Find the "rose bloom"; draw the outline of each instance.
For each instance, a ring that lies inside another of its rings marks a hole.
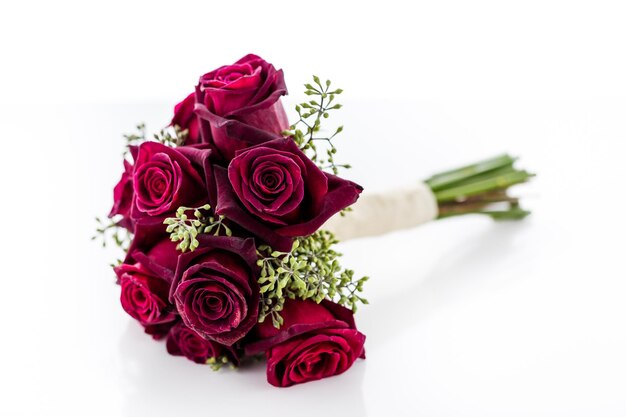
[[[195,93],[191,93],[181,102],[176,105],[174,111],[174,115],[170,125],[175,126],[176,125],[183,129],[188,129],[188,135],[185,141],[184,145],[191,145],[200,143],[201,141],[199,122],[197,117],[194,112],[195,100]]]
[[[293,140],[284,138],[275,140],[239,151],[229,165],[227,172],[222,168],[216,167],[215,171],[218,193],[216,212],[225,216],[260,238],[276,250],[289,251],[294,237],[311,235],[332,216],[356,201],[362,189],[359,185],[322,171],[300,150]]]
[[[256,322],[258,315],[259,289],[257,282],[258,273],[256,248],[253,239],[244,239],[232,237],[199,235],[200,246],[192,252],[180,255],[174,280],[170,292],[170,300],[174,303],[186,326],[204,338],[230,346],[246,335]]]
[[[176,250],[176,243],[172,242],[169,235],[165,230],[162,219],[158,218],[142,218],[136,222],[134,236],[124,261],[125,264],[132,264],[138,262],[150,269],[169,283],[173,281],[180,251]]]
[[[269,319],[258,325],[255,332],[260,340],[246,346],[246,354],[254,354],[265,351],[267,362],[267,378],[269,383],[275,386],[284,387],[332,376],[345,372],[359,357],[364,358],[364,347],[365,336],[356,329],[352,311],[326,300],[319,305],[312,301],[294,301],[288,300],[281,314],[285,321],[280,329],[276,329]]]
[[[141,263],[123,264],[114,268],[118,278],[118,282],[121,287],[120,301],[123,308],[128,314],[144,326],[146,333],[150,334],[157,338],[163,337],[177,318],[175,307],[168,301],[169,282]]]
[[[206,202],[213,180],[208,160],[211,150],[194,147],[184,147],[172,148],[156,142],[145,142],[139,146],[137,154],[133,176],[133,181],[135,200],[132,214],[135,219],[148,216],[162,216],[173,212],[181,206],[193,206],[200,205]]]
[[[129,315],[137,320],[144,326],[147,333],[158,339],[165,335],[178,318],[175,306],[169,302],[169,292],[171,283],[173,279],[179,252],[175,249],[176,244],[170,241],[168,236],[164,232],[162,222],[158,219],[147,218],[139,220],[135,226],[135,235],[123,264],[114,268],[118,278],[118,283],[122,287],[120,299],[122,306]]]
[[[179,322],[169,331],[166,346],[168,353],[175,356],[183,356],[190,360],[199,364],[205,364],[211,359],[216,359],[223,355],[229,358],[233,363],[237,364],[239,359],[234,349],[227,347],[216,342],[205,339],[183,324]]]
[[[221,67],[202,76],[196,88],[195,112],[199,117],[201,134],[203,142],[210,143],[226,161],[230,160],[238,149],[270,140],[288,129],[289,125],[285,111],[279,99],[287,93],[283,72],[256,55],[251,54],[242,58],[234,64]],[[179,108],[181,112],[185,105],[181,104]]]
[[[132,180],[133,166],[128,161],[124,160],[124,171],[119,181],[114,188],[114,203],[108,217],[112,218],[117,215],[123,216],[120,222],[121,226],[130,230],[133,230],[133,225],[130,215],[134,193],[133,190]]]

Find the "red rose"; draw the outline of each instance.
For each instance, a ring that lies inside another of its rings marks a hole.
[[[267,374],[268,382],[275,386],[284,387],[341,374],[349,368],[359,356],[364,358],[364,346],[365,336],[356,329],[352,312],[330,301],[324,301],[320,304],[310,301],[287,301],[281,314],[285,321],[280,329],[276,329],[269,320],[258,325],[256,333],[260,340],[246,347],[246,354],[255,354],[264,350],[267,358]]]
[[[199,235],[200,247],[192,252],[180,255],[174,280],[170,292],[170,298],[187,326],[203,337],[230,346],[247,334],[256,322],[258,315],[259,289],[256,281],[258,276],[257,257],[255,245],[253,239]]]
[[[170,283],[173,281],[177,263],[180,252],[176,248],[177,244],[171,241],[169,236],[166,232],[161,218],[144,218],[136,221],[134,237],[128,250],[124,264],[132,264],[138,262],[147,267],[160,277]]]
[[[275,138],[289,127],[287,117],[279,98],[287,93],[282,70],[276,70],[274,66],[257,56],[249,54],[232,65],[221,67],[202,76],[196,89],[196,101],[195,110],[200,119],[201,133],[204,141],[213,145],[226,160],[231,160],[236,150]]]
[[[130,213],[132,205],[133,195],[134,195],[133,190],[132,180],[133,166],[128,161],[124,160],[124,171],[118,183],[114,188],[114,203],[108,217],[111,218],[117,215],[121,215],[123,217],[120,223],[121,226],[126,228],[132,231],[132,222],[130,218]]]
[[[158,219],[146,218],[138,221],[135,226],[135,235],[123,264],[114,268],[121,286],[121,302],[124,309],[129,315],[139,321],[145,328],[146,332],[157,339],[165,335],[179,317],[173,304],[169,302],[169,291],[173,279],[179,252],[175,249],[176,244],[170,241],[168,236],[164,231],[162,221]]]
[[[184,144],[189,145],[197,144],[201,142],[198,119],[194,112],[195,100],[195,93],[192,93],[175,106],[174,113],[171,123],[172,126],[176,125],[183,129],[188,129],[188,135]]]
[[[121,294],[120,299],[123,309],[132,317],[138,321],[145,327],[146,333],[151,334],[156,338],[163,336],[174,323],[177,317],[175,309],[168,301],[169,283],[141,263],[123,264],[114,268],[118,278],[118,282],[121,287]]]
[[[211,189],[213,181],[210,166],[208,161],[210,150],[191,146],[172,148],[156,142],[144,142],[138,149],[133,176],[133,181],[135,200],[132,213],[134,218],[139,218],[147,216],[162,216],[173,212],[181,206],[193,206],[203,204],[211,193]]]
[[[238,363],[238,357],[234,349],[222,345],[216,342],[204,339],[195,332],[182,323],[178,323],[170,331],[168,335],[166,346],[168,353],[175,356],[183,356],[190,360],[200,364],[205,364],[211,359],[216,359],[221,356],[227,356],[233,363]]]
[[[243,150],[238,151],[236,156],[229,165],[227,173],[223,168],[215,168],[218,193],[216,212],[225,216],[260,238],[277,250],[290,251],[293,237],[311,235],[332,216],[356,201],[362,189],[359,185],[322,171],[305,155],[291,139],[277,139],[272,141]]]

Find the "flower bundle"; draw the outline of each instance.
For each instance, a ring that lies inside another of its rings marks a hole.
[[[268,382],[283,387],[342,373],[364,354],[365,336],[355,327],[354,314],[358,303],[368,303],[360,294],[367,277],[355,278],[353,271],[340,266],[333,227],[341,230],[343,216],[357,200],[364,188],[337,175],[340,168],[348,167],[335,161],[336,149],[332,141],[342,128],[320,138],[321,122],[342,106],[334,101],[341,91],[315,77],[313,84],[306,84],[305,94],[314,98],[295,107],[300,120],[290,125],[279,97],[287,93],[283,72],[256,55],[247,55],[232,65],[223,66],[200,77],[196,90],[176,106],[171,124],[150,140],[141,124],[138,133],[126,136],[129,146],[122,177],[114,189],[114,204],[110,214],[111,224],[102,224],[98,231],[113,237],[126,251],[124,260],[114,267],[121,290],[121,307],[156,339],[166,339],[167,352],[217,369],[224,364],[238,365],[244,358],[266,355]],[[504,158],[447,172],[429,179],[420,194],[436,207],[427,219],[474,212],[495,213],[483,210],[488,203],[505,201],[512,204],[501,217],[522,217],[526,214],[506,192],[510,185],[524,181],[531,175],[513,168],[511,159]],[[413,191],[381,199],[409,201],[377,210],[405,209],[421,212],[425,206]],[[357,229],[379,213],[366,207],[345,216],[344,231]],[[354,213],[356,226],[348,221]],[[508,183],[498,180],[508,174]]]

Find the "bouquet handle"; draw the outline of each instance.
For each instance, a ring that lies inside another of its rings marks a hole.
[[[436,197],[428,185],[422,182],[418,182],[410,186],[377,193],[364,193],[352,207],[352,210],[344,215],[336,215],[327,221],[322,228],[333,233],[338,240],[343,241],[356,238],[376,236],[399,230],[408,229],[435,220],[438,216],[438,205]]]

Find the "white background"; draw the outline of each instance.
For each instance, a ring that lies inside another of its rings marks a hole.
[[[624,159],[626,131],[626,11],[621,2],[534,1],[342,2],[203,2],[3,2],[0,8],[0,118],[3,146],[0,166],[2,237],[2,320],[0,351],[0,416],[45,416],[297,415],[551,416],[626,416],[626,311]],[[339,156],[354,166],[346,175],[373,191],[423,178],[436,171],[506,151],[522,157],[521,163],[539,174],[534,182],[516,189],[535,213],[524,222],[497,224],[477,216],[440,221],[413,230],[342,244],[344,264],[372,277],[366,289],[371,304],[359,310],[357,322],[367,337],[367,357],[342,376],[281,390],[266,384],[262,365],[214,374],[207,368],[167,354],[163,344],[154,342],[119,308],[119,290],[107,265],[117,254],[90,243],[94,215],[107,214],[121,168],[122,134],[142,120],[155,130],[168,123],[173,105],[189,92],[200,74],[250,53],[255,52],[285,70],[289,89],[288,108],[301,99],[301,86],[312,73],[331,78],[344,89],[345,109],[335,117],[346,125]]]

